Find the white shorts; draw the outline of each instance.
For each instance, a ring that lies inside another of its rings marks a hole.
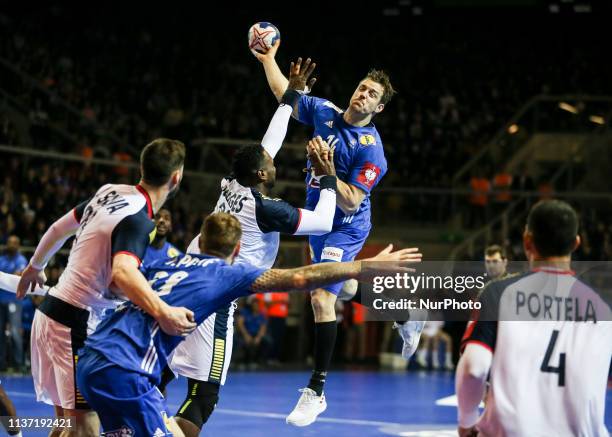
[[[75,370],[76,366],[78,349],[82,347],[86,337],[88,311],[74,307],[58,299],[47,296],[40,308],[35,311],[31,332],[31,368],[37,401],[53,405],[60,406],[65,409],[91,409],[76,387]],[[60,301],[59,306],[55,300]]]
[[[224,385],[231,359],[233,343],[233,316],[236,305],[232,303],[225,308],[219,310],[210,316],[176,348],[168,364],[173,372],[185,377],[201,381],[206,381]]]

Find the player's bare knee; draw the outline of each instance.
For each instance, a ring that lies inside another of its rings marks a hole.
[[[311,303],[315,316],[324,316],[328,315],[332,313],[335,315],[335,311],[334,306],[336,298],[334,295],[324,290],[314,290],[311,295]]]

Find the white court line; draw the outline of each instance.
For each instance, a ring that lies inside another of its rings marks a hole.
[[[317,418],[317,422],[331,423],[352,425],[359,426],[372,426],[376,427],[387,426],[394,426],[396,427],[407,426],[406,424],[390,422],[362,420],[324,417]],[[261,412],[245,411],[230,409],[216,408],[215,411],[217,413],[237,416],[250,417],[256,417],[272,419],[285,420],[286,414],[273,413],[269,412]],[[35,394],[10,391],[6,393],[10,396],[19,397],[30,397],[34,398]],[[178,409],[181,405],[174,405],[170,404],[167,406],[171,409]]]
[[[437,400],[435,403],[437,406],[456,407],[458,406],[458,400],[457,395],[450,395],[452,396],[445,397]],[[480,408],[484,408],[484,404],[482,401],[479,406]]]
[[[323,417],[317,418],[317,422],[321,422],[343,424],[366,426],[374,426],[378,427],[383,426],[403,426],[404,424],[389,422],[362,420],[335,418]],[[243,416],[264,417],[285,420],[287,414],[268,413],[258,412],[250,412],[228,409],[216,409],[215,411],[231,415]]]
[[[373,426],[377,427],[386,426],[405,426],[405,424],[389,422],[362,420],[348,419],[324,417],[317,418],[317,422],[333,423],[363,426]],[[272,419],[285,420],[287,414],[283,414],[267,412],[259,412],[236,410],[232,409],[216,408],[215,413],[225,414],[229,415],[249,417],[256,417]],[[168,406],[174,409],[181,407],[176,405],[170,405]]]
[[[29,393],[18,392],[10,391],[5,392],[10,396],[13,397],[30,397],[35,398],[35,394]]]

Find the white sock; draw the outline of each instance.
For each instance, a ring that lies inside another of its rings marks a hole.
[[[424,349],[420,349],[419,351],[418,349],[417,355],[418,361],[424,362],[428,361],[425,359],[427,358],[426,353],[428,352]]]
[[[445,356],[445,363],[446,367],[454,367],[454,365],[452,359],[452,354],[448,353],[446,353]]]

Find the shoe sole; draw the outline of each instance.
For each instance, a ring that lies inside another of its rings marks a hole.
[[[319,415],[325,411],[327,406],[326,403],[322,410],[317,413],[311,420],[299,421],[294,421],[287,418],[286,421],[287,424],[298,427],[305,427],[315,422]]]

